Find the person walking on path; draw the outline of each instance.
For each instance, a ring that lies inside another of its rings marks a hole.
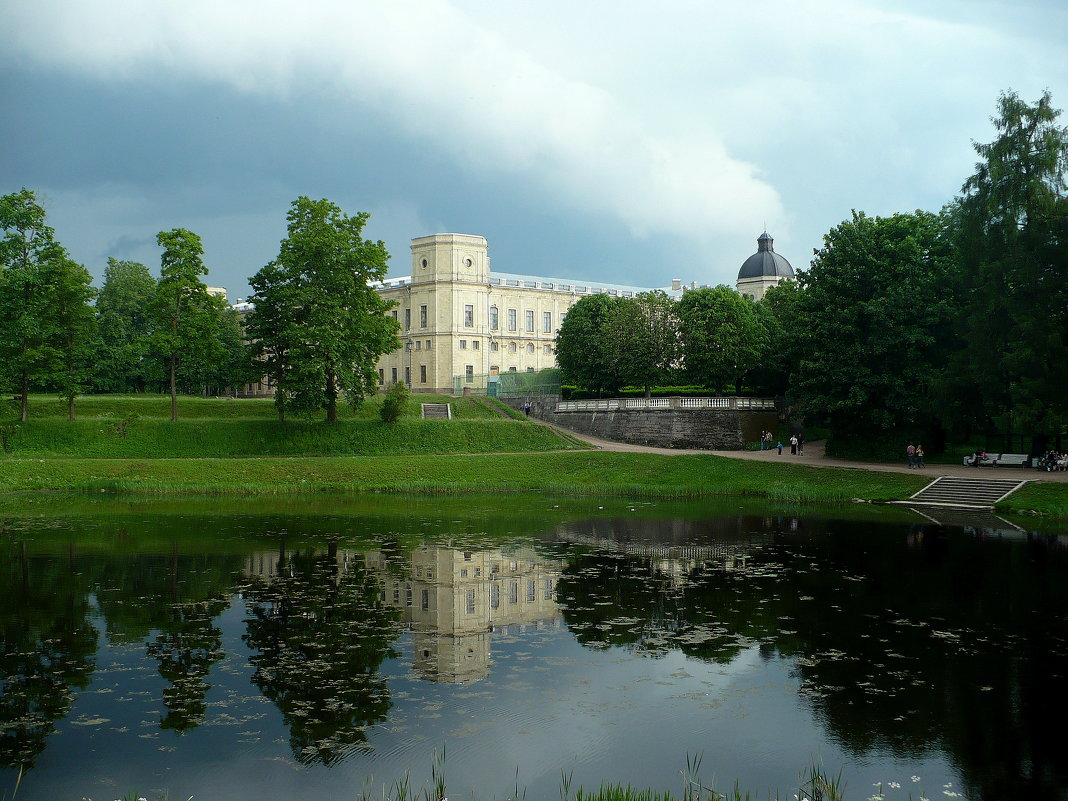
[[[782,454],[783,446],[783,444],[780,439],[777,443],[778,456]]]
[[[796,433],[790,437],[791,455],[797,455],[797,451],[798,439]]]
[[[906,450],[907,456],[908,468],[914,468],[916,464],[916,448],[910,441]]]
[[[766,430],[762,429],[760,433],[760,450],[762,451],[766,449],[766,438],[767,434]]]
[[[915,451],[916,463],[917,468],[925,468],[925,453],[923,449],[922,444],[918,445],[917,446]]]

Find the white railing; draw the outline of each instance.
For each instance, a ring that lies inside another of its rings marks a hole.
[[[753,410],[774,411],[776,407],[774,398],[732,397],[674,397],[672,398],[638,398],[561,401],[556,404],[556,412],[573,412],[631,410],[665,410],[669,409],[686,410],[704,409],[727,410]]]

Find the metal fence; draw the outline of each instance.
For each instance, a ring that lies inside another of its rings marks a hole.
[[[506,398],[538,396],[560,396],[560,371],[555,369],[547,369],[536,372],[528,372],[508,371],[497,374],[471,374],[454,376],[453,381],[454,394],[481,395]]]

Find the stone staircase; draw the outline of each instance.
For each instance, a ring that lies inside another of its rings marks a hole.
[[[451,419],[451,405],[447,403],[421,403],[422,419]]]
[[[976,479],[941,476],[905,501],[895,501],[900,504],[941,506],[972,509],[990,509],[999,501],[1024,486],[1028,482],[1012,479]]]

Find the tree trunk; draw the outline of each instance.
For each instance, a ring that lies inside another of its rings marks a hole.
[[[24,370],[21,376],[21,422],[28,422],[28,373]]]
[[[75,421],[74,388],[73,339],[72,335],[68,330],[67,339],[67,365],[68,387],[68,421]]]
[[[176,388],[176,358],[172,355],[170,362],[169,378],[170,388],[172,422],[177,421],[178,417],[177,409]]]
[[[329,370],[326,375],[327,381],[326,393],[327,399],[327,403],[326,410],[327,414],[326,423],[337,423],[337,385],[333,371]]]

